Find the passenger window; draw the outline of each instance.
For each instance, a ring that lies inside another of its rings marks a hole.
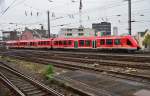
[[[72,41],[70,40],[69,39],[68,45],[72,45]]]
[[[38,45],[40,45],[40,42],[38,42]]]
[[[127,41],[127,45],[132,45],[131,41],[128,39]]]
[[[100,45],[105,45],[105,40],[103,39],[100,40]]]
[[[32,42],[30,42],[30,46],[32,46]]]
[[[64,41],[64,45],[67,45],[67,41]]]
[[[51,44],[50,43],[50,41],[47,41],[47,45]]]
[[[43,41],[45,46],[46,44],[47,46],[47,42],[45,41]]]
[[[33,42],[34,47],[36,44],[36,42]]]
[[[88,45],[88,48],[91,44],[91,41],[89,40],[86,40],[85,42],[87,47]]]
[[[80,46],[84,46],[84,40],[80,40],[79,43]]]
[[[43,45],[43,42],[41,40],[41,45]]]
[[[58,41],[54,41],[54,45],[58,45]]]
[[[115,39],[114,41],[115,45],[120,45],[121,43],[120,39]]]
[[[113,41],[112,39],[106,39],[106,45],[112,45]]]
[[[62,41],[59,41],[59,45],[62,45]]]

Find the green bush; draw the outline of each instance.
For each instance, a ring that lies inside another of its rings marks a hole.
[[[45,76],[46,74],[46,79],[47,77],[50,81],[53,77],[54,71],[54,69],[53,65],[51,65],[49,64],[46,69]]]

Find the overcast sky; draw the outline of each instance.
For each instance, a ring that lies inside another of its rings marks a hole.
[[[64,27],[67,28],[78,27],[79,25],[79,1],[81,0],[73,0],[77,2],[72,2],[72,0],[52,0],[50,0],[54,2],[50,2],[47,0],[16,0],[16,2],[11,6],[10,6],[14,0],[0,0],[0,12],[1,10],[0,19],[0,30],[12,30],[15,28],[19,28],[23,29],[26,26],[30,28],[40,28],[39,24],[43,24],[45,29],[46,27],[47,29],[47,10],[50,10],[51,16],[51,32],[56,33],[58,33],[59,29]],[[119,29],[119,34],[127,33],[128,31],[128,10],[127,1],[123,0],[83,0],[82,16],[83,26],[91,28],[92,27],[92,23],[99,23],[103,21],[107,21],[112,23],[112,27],[116,25]],[[150,28],[150,0],[132,0],[132,20],[139,21],[132,24],[133,31],[132,29],[133,34],[136,34],[136,32],[143,31],[146,29]],[[2,15],[2,14],[6,8],[8,8],[9,5],[10,7],[4,15]],[[11,23],[15,23],[18,25],[12,24],[8,24]],[[56,19],[56,18],[60,18],[61,19]],[[64,25],[65,26],[60,26],[60,25]],[[37,13],[39,14],[37,17]],[[32,12],[32,17],[31,15]]]

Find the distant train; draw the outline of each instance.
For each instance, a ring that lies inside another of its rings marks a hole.
[[[140,49],[140,48],[136,40],[131,36],[104,36],[100,37],[90,37],[74,38],[54,38],[44,39],[28,40],[24,40],[8,41],[6,42],[6,46],[9,48],[36,48],[34,49],[40,48],[57,49],[83,49],[81,50],[88,49],[101,49],[118,50],[129,50],[134,51]]]

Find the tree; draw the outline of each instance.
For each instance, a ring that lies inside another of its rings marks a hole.
[[[150,48],[150,37],[149,33],[146,37],[145,35],[145,38],[143,42],[143,45],[147,46],[145,47],[148,48],[146,47]]]

